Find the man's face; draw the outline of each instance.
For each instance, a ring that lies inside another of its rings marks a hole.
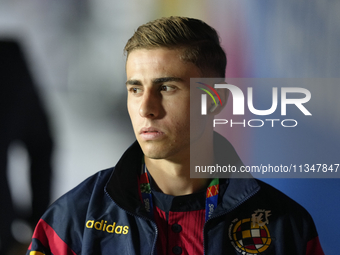
[[[131,52],[128,57],[126,65],[128,98],[128,110],[136,137],[146,157],[154,159],[163,159],[174,160],[189,156],[190,148],[190,78],[201,76],[198,68],[192,63],[186,63],[180,60],[179,54],[179,50],[170,50],[166,48],[148,49],[138,49]]]

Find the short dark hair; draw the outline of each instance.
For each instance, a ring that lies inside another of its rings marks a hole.
[[[225,71],[227,63],[226,55],[220,44],[219,37],[215,29],[200,20],[186,17],[176,17],[172,16],[162,18],[152,21],[140,26],[134,34],[128,41],[124,49],[128,56],[133,50],[140,49],[151,49],[161,47],[166,47],[170,49],[182,49],[181,56],[181,60],[194,63],[201,71],[204,75],[212,72],[213,74],[219,77],[225,77]]]

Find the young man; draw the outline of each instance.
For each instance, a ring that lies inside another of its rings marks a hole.
[[[190,77],[224,77],[226,65],[226,57],[220,45],[216,31],[200,20],[178,17],[171,17],[156,20],[139,27],[125,47],[127,54],[126,73],[127,71],[128,109],[137,140],[125,153],[114,168],[99,172],[62,197],[49,208],[37,226],[27,254],[160,254],[323,254],[312,218],[302,207],[272,187],[254,179],[190,179],[190,145],[199,161],[208,164],[221,160],[234,165],[243,164],[228,141],[213,132],[209,119],[221,110],[221,105],[212,111],[196,130],[190,133]],[[222,155],[213,155],[213,149],[217,143],[224,148]],[[226,101],[227,94],[220,93],[223,106]]]

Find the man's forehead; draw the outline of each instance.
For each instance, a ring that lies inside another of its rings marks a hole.
[[[200,76],[200,71],[197,66],[192,63],[181,60],[180,55],[178,51],[166,48],[156,48],[154,49],[138,49],[131,52],[127,59],[126,69],[128,84],[132,84],[132,80],[140,80],[146,79],[149,81],[159,82],[172,81],[179,81],[188,80],[188,76],[195,77]],[[134,85],[136,82],[134,81]]]

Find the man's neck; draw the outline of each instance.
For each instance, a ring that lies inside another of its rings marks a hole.
[[[154,160],[146,160],[147,168],[159,190],[165,194],[176,196],[191,194],[200,191],[208,185],[208,180],[203,178],[196,179],[190,178],[189,168],[185,170],[180,166],[176,166],[172,164],[166,164],[170,162],[157,162],[156,166]]]
[[[183,161],[173,161],[165,159],[151,159],[145,156],[145,163],[148,170],[156,184],[159,190],[165,194],[176,196],[191,194],[199,191],[206,188],[209,184],[210,179],[206,178],[190,178],[190,157],[188,154]],[[206,157],[208,162],[212,162],[213,156],[205,153],[204,157]]]

